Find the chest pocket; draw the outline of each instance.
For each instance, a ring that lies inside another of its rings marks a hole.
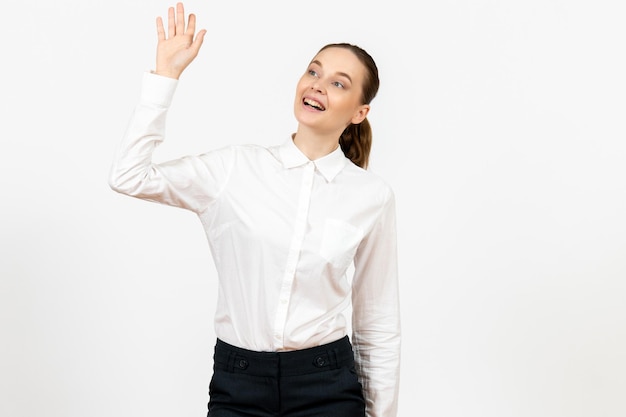
[[[350,264],[363,237],[363,233],[361,229],[341,220],[333,219],[328,219],[325,223],[320,248],[320,255],[335,267],[346,267]]]

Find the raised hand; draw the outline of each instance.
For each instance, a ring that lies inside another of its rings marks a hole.
[[[206,30],[200,30],[194,40],[194,35],[196,22],[196,18],[194,14],[190,14],[188,20],[187,27],[185,28],[184,6],[180,2],[176,4],[176,11],[173,6],[168,9],[168,31],[166,36],[162,18],[157,16],[157,33],[158,37],[156,71],[157,74],[173,78],[178,79],[183,71],[196,57],[202,44]]]

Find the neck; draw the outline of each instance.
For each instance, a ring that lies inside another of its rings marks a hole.
[[[341,131],[338,135],[336,132],[326,135],[315,134],[299,126],[297,131],[293,136],[294,143],[303,154],[313,161],[329,154],[336,150],[339,145],[339,138]]]

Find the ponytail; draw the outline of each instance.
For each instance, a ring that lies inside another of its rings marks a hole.
[[[339,143],[344,155],[356,165],[367,170],[372,142],[372,129],[366,117],[360,124],[351,124],[344,130],[339,139]]]
[[[367,170],[372,142],[372,131],[370,125],[366,117],[360,124],[350,124],[343,132],[340,137],[339,142],[341,148],[345,156],[350,159],[353,163],[362,168]],[[363,49],[358,46],[347,43],[332,43],[321,48],[319,52],[330,47],[337,47],[347,49],[354,53],[366,69],[366,74],[364,82],[362,86],[362,95],[361,99],[363,104],[369,104],[376,95],[379,87],[379,82],[378,69],[372,57]]]

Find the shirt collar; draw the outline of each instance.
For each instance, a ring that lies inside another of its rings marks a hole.
[[[334,151],[322,157],[312,161],[317,169],[324,177],[330,183],[340,171],[345,167],[347,160],[339,145]],[[283,166],[288,169],[303,165],[310,161],[293,142],[292,138],[288,138],[279,148],[280,155]]]

